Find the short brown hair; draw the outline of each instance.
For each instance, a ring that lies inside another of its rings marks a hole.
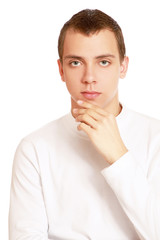
[[[117,41],[118,50],[119,52],[120,60],[121,62],[124,58],[126,53],[126,50],[123,36],[122,31],[120,27],[116,21],[108,15],[101,11],[96,9],[94,10],[89,9],[85,9],[72,16],[70,20],[66,22],[61,30],[58,41],[58,51],[60,60],[62,61],[63,53],[63,49],[65,36],[68,29],[73,29],[73,30],[84,34],[87,35],[93,34],[100,31],[100,30],[107,29],[113,32]]]

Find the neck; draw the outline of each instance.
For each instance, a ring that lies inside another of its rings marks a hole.
[[[103,108],[106,112],[108,112],[112,114],[116,117],[120,114],[122,110],[122,106],[120,102],[119,101],[118,97],[112,101]]]

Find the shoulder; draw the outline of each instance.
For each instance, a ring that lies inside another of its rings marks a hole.
[[[40,155],[45,157],[46,160],[46,152],[49,152],[50,149],[54,150],[56,147],[61,141],[65,136],[65,123],[68,118],[68,114],[61,117],[46,124],[40,128],[29,134],[22,139],[21,140],[18,145],[15,153],[14,162],[17,164],[19,161],[22,165],[23,160],[23,158],[25,163],[29,161],[36,163]],[[27,159],[28,161],[25,160]]]
[[[141,124],[146,125],[146,124],[149,125],[149,126],[153,131],[159,129],[160,129],[160,120],[144,114],[140,113],[130,109],[128,109],[128,111],[134,120],[141,123]]]
[[[160,120],[141,113],[135,111],[130,109],[126,108],[126,110],[128,113],[128,117],[130,120],[130,126],[134,126],[139,130],[139,134],[144,131],[148,133],[150,139],[157,138],[157,137],[160,138]]]
[[[23,142],[29,142],[33,144],[37,143],[38,142],[43,140],[44,141],[48,142],[52,141],[58,137],[60,137],[63,133],[64,135],[65,122],[68,117],[68,114],[65,115],[48,123],[41,127],[42,128],[37,129],[23,138],[22,141]]]

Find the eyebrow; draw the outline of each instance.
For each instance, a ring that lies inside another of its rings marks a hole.
[[[75,55],[68,55],[64,57],[64,60],[69,59],[76,59],[80,60],[85,59],[83,57]],[[108,58],[108,57],[111,58],[115,58],[115,55],[111,54],[104,54],[102,55],[96,56],[95,59]]]
[[[115,55],[111,54],[104,54],[102,55],[94,57],[97,59],[103,58],[107,58],[110,57],[111,58],[115,58]]]
[[[79,56],[73,55],[68,55],[64,57],[64,60],[69,59],[79,59],[80,60],[84,58]]]

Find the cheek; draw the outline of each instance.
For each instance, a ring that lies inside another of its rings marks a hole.
[[[119,80],[119,73],[116,69],[112,69],[106,73],[104,77],[103,75],[103,79],[102,84],[104,88],[104,90],[105,88],[107,92],[111,91],[113,89],[117,88]]]
[[[71,71],[69,72],[64,72],[64,80],[66,84],[66,86],[70,94],[73,95],[77,93],[80,88],[79,83],[79,82],[76,76],[78,75],[76,74]]]
[[[119,77],[120,79],[120,66],[116,64],[115,66],[111,68],[109,74],[110,72],[110,78],[112,78],[115,82],[118,81]]]

